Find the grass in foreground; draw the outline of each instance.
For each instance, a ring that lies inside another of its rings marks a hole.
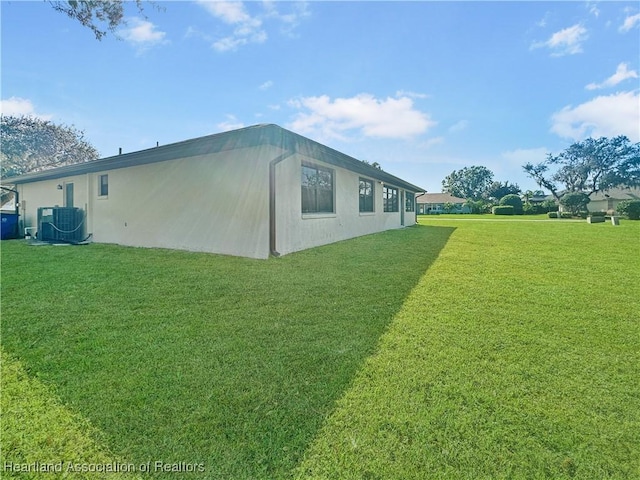
[[[125,473],[130,469],[122,466],[122,462],[113,457],[104,446],[95,441],[99,435],[86,420],[62,406],[51,390],[37,380],[30,377],[21,364],[1,351],[0,376],[2,381],[0,434],[2,451],[1,478],[39,479],[45,477],[60,477],[123,480],[141,478],[137,475]],[[95,467],[100,468],[111,468],[117,473],[88,472]]]
[[[373,352],[380,337],[414,286],[445,245],[453,227],[418,227],[368,236],[266,261],[162,250],[136,249],[97,244],[79,247],[31,247],[17,240],[2,243],[2,347],[19,360],[32,377],[45,384],[70,410],[82,415],[101,433],[100,441],[125,462],[204,463],[207,472],[192,475],[196,478],[287,478],[365,358]],[[1,440],[3,462],[46,453],[23,452],[46,427],[26,414],[18,431],[27,442],[7,444],[4,435]],[[16,420],[10,404],[1,412],[5,426]],[[77,427],[91,437],[93,433],[81,425]]]
[[[369,358],[312,445],[298,471],[299,478],[346,479],[518,479],[523,478],[640,479],[640,307],[640,222],[623,222],[618,228],[607,224],[528,222],[467,222],[430,218],[421,220],[430,225],[457,227],[437,261],[414,289],[384,336],[375,355]]]

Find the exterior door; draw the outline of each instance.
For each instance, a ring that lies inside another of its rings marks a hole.
[[[73,207],[74,205],[74,184],[72,183],[66,183],[65,186],[64,207]]]

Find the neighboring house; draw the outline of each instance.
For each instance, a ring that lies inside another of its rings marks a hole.
[[[417,211],[418,214],[456,213],[470,213],[471,211],[469,207],[465,205],[466,200],[452,195],[448,193],[425,193],[416,197]],[[450,204],[452,207],[448,213],[446,210],[445,204]]]
[[[84,213],[84,229],[94,242],[146,247],[158,247],[262,258],[281,255],[358,236],[416,224],[414,197],[421,188],[340,152],[275,125],[263,124],[140,151],[11,178],[11,182],[20,193],[21,228],[38,229],[38,209],[42,207],[79,207]]]
[[[587,205],[587,209],[592,212],[599,211],[610,211],[615,210],[617,206],[621,201],[628,200],[640,200],[640,188],[616,188],[611,190],[597,192],[590,195],[590,201]]]
[[[528,202],[533,205],[539,205],[548,200],[555,200],[553,196],[542,193],[543,194],[535,194],[528,198]],[[523,202],[523,204],[526,203],[527,199],[522,194],[521,198]]]

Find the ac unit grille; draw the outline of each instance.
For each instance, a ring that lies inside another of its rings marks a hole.
[[[84,213],[82,209],[75,207],[40,207],[38,210],[38,239],[44,241],[80,242],[85,238],[84,218]]]

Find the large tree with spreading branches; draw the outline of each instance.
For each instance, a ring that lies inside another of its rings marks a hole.
[[[537,182],[539,186],[550,191],[555,198],[559,200],[563,193],[576,192],[583,192],[588,195],[600,191],[606,191],[613,188],[620,188],[640,186],[640,143],[632,144],[626,136],[618,136],[613,138],[602,137],[598,139],[589,138],[573,144],[558,155],[548,154],[546,160],[536,165],[528,163],[522,167],[526,173]]]
[[[442,192],[447,193],[460,198],[478,200],[484,197],[492,185],[493,177],[493,173],[487,168],[483,166],[466,167],[458,171],[454,171],[446,177],[442,182]]]
[[[84,132],[78,130],[72,126],[58,125],[48,120],[26,116],[0,116],[0,137],[1,143],[0,154],[1,178],[5,180],[11,177],[27,173],[40,171],[60,166],[85,162],[99,158],[98,152],[84,137]]]
[[[125,23],[124,15],[125,0],[72,0],[60,1],[48,0],[52,7],[57,11],[65,14],[72,19],[76,20],[82,25],[92,30],[96,38],[100,40],[109,32],[114,33],[119,26]],[[139,12],[143,15],[143,4],[142,0],[135,0],[134,2]]]

